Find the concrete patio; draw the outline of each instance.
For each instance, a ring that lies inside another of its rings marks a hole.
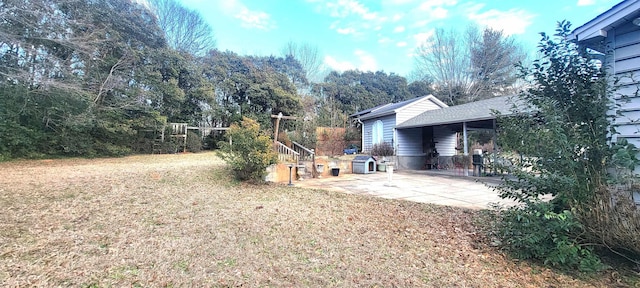
[[[461,207],[475,209],[488,209],[491,203],[498,203],[504,205],[515,205],[513,201],[501,199],[491,187],[498,185],[501,181],[499,177],[469,177],[457,176],[453,170],[430,170],[424,171],[405,170],[401,171],[394,171],[391,182],[386,172],[378,172],[371,174],[341,174],[337,177],[327,177],[298,181],[294,184],[299,187],[314,188],[342,192],[352,194],[361,194],[390,199],[397,199],[418,202]]]

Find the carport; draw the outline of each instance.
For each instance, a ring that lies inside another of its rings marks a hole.
[[[410,136],[411,134],[420,133],[427,128],[435,129],[433,127],[444,128],[462,134],[463,140],[463,156],[469,156],[468,137],[467,132],[473,130],[490,130],[495,131],[496,127],[496,113],[503,115],[510,115],[513,113],[512,108],[516,104],[521,102],[517,100],[517,96],[511,95],[492,98],[435,110],[426,111],[396,126],[398,135],[407,135],[406,139],[422,139],[423,137]],[[464,175],[469,176],[468,169],[464,169]]]

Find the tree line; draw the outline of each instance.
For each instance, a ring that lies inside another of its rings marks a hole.
[[[147,2],[123,0],[88,1],[84,0],[9,0],[0,4],[0,109],[0,159],[52,156],[105,156],[149,152],[148,134],[140,131],[158,131],[165,122],[185,122],[194,126],[227,127],[245,117],[256,119],[264,129],[272,128],[271,114],[295,115],[310,121],[305,124],[285,124],[285,129],[301,129],[292,125],[306,125],[310,131],[316,126],[347,127],[349,114],[383,104],[433,94],[451,105],[478,98],[477,92],[470,97],[452,96],[447,81],[422,66],[420,76],[410,83],[406,78],[392,73],[353,71],[323,73],[320,51],[313,44],[289,42],[284,45],[281,55],[262,56],[244,55],[217,49],[213,29],[197,12],[184,7],[174,0],[155,0]],[[514,83],[507,77],[486,77],[494,72],[472,72],[468,68],[466,72],[486,78],[493,88]],[[486,30],[484,35],[476,36],[475,48],[485,38],[495,44],[506,37],[499,33]],[[506,71],[513,59],[499,63]],[[435,50],[425,49],[419,54],[425,57]],[[429,43],[434,43],[441,35],[437,33]]]

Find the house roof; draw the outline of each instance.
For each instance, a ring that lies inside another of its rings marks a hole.
[[[497,111],[503,115],[508,115],[512,114],[511,108],[517,99],[513,96],[502,96],[449,107],[440,109],[426,111],[398,125],[397,129],[440,125],[467,122],[495,119],[494,111]]]
[[[637,17],[640,16],[640,1],[634,0],[626,0],[619,3],[590,21],[575,29],[570,35],[570,37],[580,42],[587,42],[607,37],[608,31],[624,23],[632,21]]]
[[[370,113],[375,110],[379,109],[386,106],[391,105],[391,103],[387,103],[385,104],[379,105],[365,110],[359,111],[353,114],[349,115],[351,117],[357,117]]]
[[[406,107],[412,104],[424,101],[431,101],[438,106],[442,108],[448,107],[445,103],[439,100],[433,95],[426,95],[428,96],[419,97],[407,100],[401,102],[381,105],[376,107],[358,112],[349,116],[354,117],[358,117],[362,120],[365,120],[394,114]]]

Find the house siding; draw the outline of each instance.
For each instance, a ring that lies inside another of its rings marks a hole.
[[[423,139],[422,128],[413,128],[409,129],[401,129],[397,130],[397,141],[398,145],[396,146],[397,156],[424,156],[425,154],[423,150]]]
[[[366,153],[367,152],[371,151],[372,146],[372,129],[373,123],[378,120],[382,121],[383,125],[383,141],[393,145],[395,144],[393,137],[394,130],[396,123],[396,115],[395,114],[377,118],[371,119],[363,121],[363,127],[364,131],[363,140],[363,147],[362,151]]]
[[[440,109],[441,107],[436,104],[432,101],[428,99],[408,106],[401,109],[397,114],[397,124],[400,124],[424,112],[429,110]]]
[[[636,26],[629,22],[609,32],[606,41],[606,46],[609,50],[605,59],[609,75],[613,75],[614,79],[619,79],[621,85],[614,95],[615,106],[609,115],[615,115],[613,122],[613,127],[618,134],[612,135],[612,141],[615,142],[620,138],[624,138],[637,147],[640,147],[640,127],[637,123],[640,118],[640,98],[637,94],[640,83],[640,77],[634,75],[640,73],[640,27]],[[636,167],[635,174],[640,174],[640,167]]]
[[[444,126],[435,126],[433,131],[434,133],[434,141],[438,143],[436,143],[436,148],[440,156],[453,156],[457,154],[455,150],[457,137],[456,136],[456,132]]]

